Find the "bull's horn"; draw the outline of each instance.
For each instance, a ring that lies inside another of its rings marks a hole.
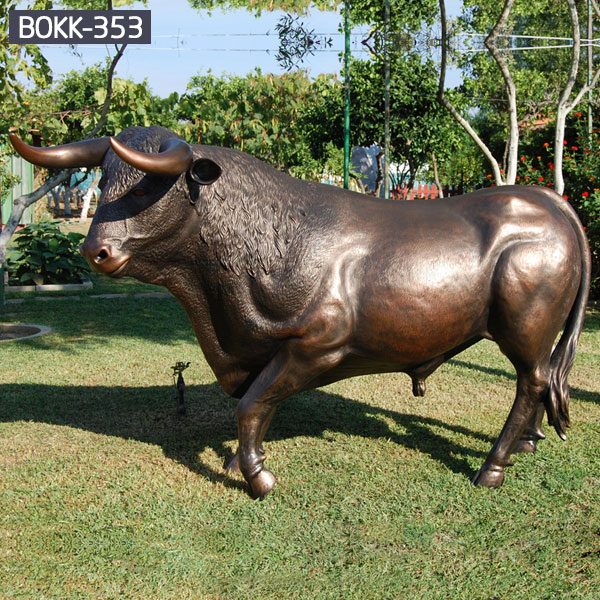
[[[158,153],[145,153],[130,148],[124,145],[113,137],[110,137],[110,144],[115,153],[124,161],[141,171],[148,173],[167,176],[175,176],[179,175],[185,171],[191,166],[193,159],[193,153],[189,144],[178,138],[170,138],[163,142]]]
[[[100,166],[109,145],[108,137],[97,138],[58,146],[41,148],[31,146],[25,143],[15,133],[10,133],[9,138],[17,153],[30,162],[40,166],[52,168],[66,168]]]

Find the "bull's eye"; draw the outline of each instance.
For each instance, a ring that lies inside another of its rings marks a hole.
[[[147,192],[146,189],[142,188],[136,188],[133,190],[133,194],[136,196],[140,197],[145,196]]]

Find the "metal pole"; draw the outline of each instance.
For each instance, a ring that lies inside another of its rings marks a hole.
[[[390,13],[390,0],[385,0],[384,40],[384,75],[385,79],[384,104],[384,187],[384,198],[388,200],[390,195],[389,176],[389,159],[390,137],[390,63],[388,47],[389,37]]]
[[[345,41],[344,64],[345,101],[344,108],[344,188],[348,190],[349,184],[350,147],[350,83],[349,72],[350,50],[350,37],[349,4],[350,0],[346,0],[344,10],[344,25]]]
[[[592,47],[593,30],[592,9],[590,0],[588,0],[587,3],[588,15],[587,36],[588,40],[587,55],[588,68],[587,81],[588,85],[591,86],[592,79],[593,63],[593,45]],[[588,139],[591,144],[593,127],[592,100],[593,94],[590,86],[588,93]]]

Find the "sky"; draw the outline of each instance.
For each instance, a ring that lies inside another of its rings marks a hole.
[[[284,12],[264,13],[259,19],[246,11],[198,11],[190,8],[188,0],[149,0],[146,7],[138,1],[131,8],[150,9],[152,24],[152,45],[129,45],[117,68],[117,76],[139,82],[145,79],[153,92],[164,97],[175,91],[179,93],[184,92],[192,76],[211,72],[216,75],[229,74],[245,75],[258,67],[264,72],[283,73],[275,58],[279,42],[275,27]],[[307,29],[332,38],[332,48],[308,57],[301,66],[313,76],[323,73],[339,73],[342,67],[339,56],[344,44],[343,35],[337,32],[343,16],[334,12],[324,13],[315,9],[301,19]],[[114,46],[96,45],[78,45],[75,53],[66,45],[48,45],[41,47],[55,75],[85,68],[105,59],[108,53],[114,54]],[[360,42],[362,36],[354,35],[352,41],[352,53],[367,56]],[[447,10],[450,15],[457,13],[462,0],[447,0]],[[452,85],[452,73],[447,78]]]

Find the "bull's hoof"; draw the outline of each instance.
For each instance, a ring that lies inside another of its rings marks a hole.
[[[533,453],[536,451],[537,441],[528,439],[519,439],[516,443],[513,449],[513,453]]]
[[[251,477],[248,481],[252,498],[257,499],[263,499],[274,487],[276,480],[272,472],[264,468],[260,471]]]
[[[502,467],[484,464],[480,469],[473,479],[473,484],[477,486],[482,486],[492,488],[499,488],[502,484],[504,480],[504,471]]]

